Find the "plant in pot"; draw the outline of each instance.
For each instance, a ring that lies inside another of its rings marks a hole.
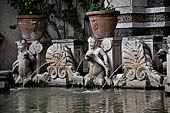
[[[18,14],[17,18],[17,22],[23,38],[27,40],[40,40],[45,29],[46,25],[46,16],[45,16],[47,13],[46,9],[48,6],[48,0],[7,0],[11,7],[12,7],[17,10]]]
[[[89,18],[91,26],[94,36],[96,36],[98,38],[112,37],[113,35],[114,30],[117,24],[117,16],[119,15],[119,11],[115,11],[112,7],[114,6],[111,6],[111,2],[108,2],[108,0],[106,0],[108,3],[107,7],[103,8],[101,5],[97,4],[92,4],[91,8],[90,8],[86,14]],[[104,3],[104,0],[103,1]]]

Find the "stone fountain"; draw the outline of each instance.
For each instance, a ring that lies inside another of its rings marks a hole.
[[[139,88],[154,87],[159,88],[164,86],[163,82],[164,76],[155,69],[153,58],[155,52],[154,48],[156,44],[153,40],[151,41],[147,41],[147,38],[131,37],[125,37],[122,41],[122,45],[118,48],[122,51],[115,51],[116,45],[115,44],[116,40],[112,37],[100,37],[96,36],[90,36],[88,40],[89,47],[87,52],[85,53],[82,52],[82,42],[79,40],[72,39],[54,40],[46,42],[46,44],[38,40],[34,41],[26,41],[24,40],[16,42],[18,49],[18,59],[14,62],[13,67],[13,76],[15,80],[15,83],[24,83],[28,81],[38,82],[43,81],[49,86],[66,86],[70,85],[72,86],[76,85],[81,86],[87,86],[93,85],[99,87],[109,86],[133,88]],[[83,71],[85,67],[88,67],[88,72],[84,73]],[[122,66],[123,73],[115,73],[121,69]],[[118,65],[114,63],[119,61],[123,61]],[[122,53],[122,57],[119,55],[116,53]],[[85,65],[85,61],[89,63]]]

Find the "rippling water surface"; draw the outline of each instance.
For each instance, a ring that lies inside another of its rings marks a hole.
[[[166,97],[164,93],[164,91],[156,90],[149,91],[139,90],[120,89],[100,90],[91,91],[89,90],[76,89],[54,88],[28,88],[24,89],[17,89],[19,90],[12,89],[10,93],[11,94],[0,94],[0,113],[170,113],[170,97]]]

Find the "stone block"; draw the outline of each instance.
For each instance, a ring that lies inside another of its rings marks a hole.
[[[113,3],[114,7],[130,7],[132,3],[131,4],[131,0],[112,0],[112,5]]]
[[[143,5],[143,7],[147,5],[147,1],[145,0],[112,0],[112,5],[113,3],[114,7],[118,8],[119,6],[119,8],[122,7],[142,7]]]
[[[50,80],[52,81],[48,84],[51,85],[55,85],[53,86],[57,85],[56,86],[60,85],[63,86],[67,85],[66,80],[66,78],[62,79],[60,78],[58,78],[54,80]]]
[[[5,87],[5,82],[0,82],[0,89],[6,88]]]
[[[141,81],[137,80],[129,81],[131,80],[126,80],[126,85],[127,87],[131,87],[134,88],[132,87],[139,88],[146,88],[144,87],[148,86],[148,81],[147,80],[143,80]]]
[[[132,4],[132,8],[133,6],[138,7],[142,7],[147,6],[147,0],[131,0]]]
[[[166,83],[168,84],[165,84],[165,92],[170,93],[170,83]]]

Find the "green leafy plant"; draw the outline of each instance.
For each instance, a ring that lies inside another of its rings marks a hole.
[[[47,85],[45,81],[41,80],[40,79],[39,84],[41,88],[45,88]]]
[[[96,3],[92,3],[91,7],[88,9],[88,12],[96,11],[105,10],[113,10],[113,8],[114,10],[113,5],[111,5],[111,1],[110,3],[108,0],[106,0],[107,2],[107,7],[103,7],[104,1],[104,0],[100,3],[102,4]]]
[[[76,8],[70,7],[72,8],[70,8],[63,10],[63,17],[64,21],[68,22],[73,28],[74,32],[74,36],[73,37],[77,38],[84,33],[84,29],[82,28],[80,23],[79,22]]]
[[[18,14],[21,15],[35,15],[44,14],[48,11],[46,10],[49,5],[48,4],[48,0],[7,0],[7,3],[12,7],[17,10]]]

